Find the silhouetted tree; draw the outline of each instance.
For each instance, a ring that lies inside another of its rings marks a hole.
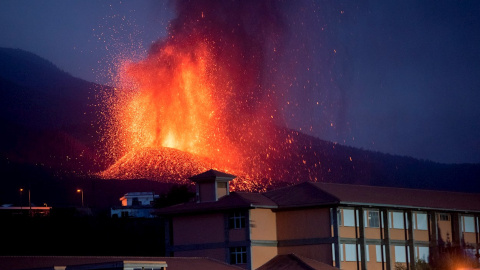
[[[177,204],[184,203],[189,201],[195,197],[195,193],[190,190],[190,186],[186,185],[173,185],[167,193],[162,195],[157,199],[155,200],[154,204],[154,208],[160,208]]]

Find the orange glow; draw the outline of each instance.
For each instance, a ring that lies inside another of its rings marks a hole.
[[[298,133],[277,127],[282,121],[281,111],[276,109],[275,84],[266,82],[265,75],[265,52],[268,48],[263,46],[263,42],[252,38],[248,33],[240,31],[218,31],[222,25],[201,11],[195,16],[186,16],[184,21],[172,25],[167,39],[155,43],[145,60],[134,63],[125,60],[119,68],[118,85],[105,99],[108,105],[106,129],[107,152],[115,162],[107,169],[100,173],[100,177],[123,179],[147,178],[162,181],[182,182],[192,175],[211,168],[237,175],[231,186],[233,190],[264,190],[276,180],[296,181],[318,179],[319,175],[313,175],[311,167],[320,164],[318,160],[306,161],[299,151],[297,140]],[[306,146],[302,151],[309,151]]]

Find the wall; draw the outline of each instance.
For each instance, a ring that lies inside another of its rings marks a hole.
[[[272,210],[268,209],[250,209],[250,236],[251,240],[262,240],[277,241],[277,235],[276,214]]]
[[[256,269],[264,264],[276,256],[278,253],[277,247],[254,246],[252,246],[252,247],[251,249],[252,253],[252,260],[251,258],[252,269]]]
[[[301,209],[289,211],[282,211],[276,212],[277,218],[277,230],[278,240],[306,239],[317,238],[330,238],[330,213],[329,208],[317,208],[315,209]]]
[[[224,217],[223,213],[213,213],[211,214],[206,214],[187,216],[177,216],[172,219],[173,225],[173,243],[176,247],[178,245],[199,244],[224,242]]]
[[[332,257],[333,259],[332,253],[332,249],[331,244],[317,244],[315,245],[308,245],[294,246],[278,247],[278,254],[283,255],[292,253],[319,261],[331,265],[333,264]],[[343,265],[342,268],[343,270]]]
[[[327,242],[331,240],[330,223],[330,212],[329,208],[318,208],[314,209],[300,209],[276,212],[277,222],[278,254],[285,254],[294,253],[298,255],[321,261],[328,264],[332,264],[332,251],[331,244]]]

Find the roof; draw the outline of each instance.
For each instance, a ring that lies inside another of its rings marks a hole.
[[[308,183],[317,189],[328,193],[337,198],[343,205],[348,203],[377,206],[394,206],[404,208],[419,208],[443,210],[468,211],[480,212],[480,194],[476,193],[465,193],[446,191],[442,191],[428,190],[386,187],[359,185],[336,184],[326,183]]]
[[[237,177],[234,175],[228,174],[211,169],[207,171],[197,175],[195,175],[189,178],[191,181],[196,182],[205,182],[220,181],[228,181],[232,180]]]
[[[18,270],[23,269],[46,268],[53,269],[53,266],[70,266],[77,265],[105,263],[123,261],[154,261],[167,262],[167,270],[193,269],[218,270],[237,270],[241,268],[208,258],[192,257],[147,257],[95,256],[0,256],[0,269]]]
[[[278,189],[274,190],[264,193],[264,195],[273,201],[276,202],[279,207],[286,208],[297,207],[314,206],[336,204],[340,202],[339,198],[312,186],[313,182],[305,182],[299,184]]]
[[[311,259],[293,254],[288,254],[286,255],[278,255],[257,269],[258,270],[337,270],[339,269],[330,265]]]
[[[267,192],[264,195],[277,203],[280,208],[305,207],[327,205],[356,205],[384,207],[413,208],[430,209],[456,211],[469,211],[480,212],[480,194],[443,191],[413,189],[390,187],[386,187],[359,185],[324,183],[304,182],[304,183]]]
[[[445,191],[425,190],[390,187],[325,183],[304,182],[299,184],[261,193],[255,193],[233,192],[214,202],[188,203],[172,206],[158,210],[157,214],[161,215],[206,212],[212,212],[223,210],[245,208],[257,208],[286,209],[301,207],[314,207],[334,205],[355,205],[373,207],[403,208],[448,211],[480,212],[480,193],[464,193]]]
[[[236,209],[261,208],[276,208],[277,206],[273,201],[259,193],[233,192],[226,196],[221,197],[218,201],[206,202],[190,202],[167,207],[165,208],[159,209],[155,212],[160,215],[176,214],[180,214],[206,212],[213,212],[221,210]]]
[[[142,269],[147,268],[159,269],[163,267],[167,267],[167,262],[159,260],[151,261],[148,260],[144,261],[140,261],[122,260],[120,261],[114,261],[98,263],[93,263],[78,265],[67,265],[66,270],[85,270],[108,269]]]

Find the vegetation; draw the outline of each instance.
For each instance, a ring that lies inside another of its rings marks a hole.
[[[429,264],[425,260],[417,258],[415,262],[415,268],[409,270],[430,270],[432,269]],[[408,269],[406,264],[404,263],[400,263],[396,262],[394,265],[394,269],[397,270],[406,270]]]
[[[159,198],[155,200],[154,205],[155,208],[160,208],[164,207],[178,204],[183,203],[190,201],[195,198],[195,193],[191,191],[191,186],[187,185],[173,185],[169,191],[165,194],[161,194]]]

